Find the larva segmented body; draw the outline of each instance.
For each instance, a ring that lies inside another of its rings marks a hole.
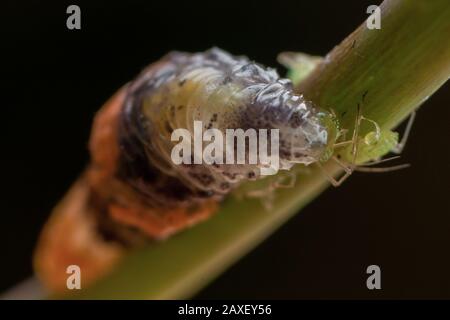
[[[186,128],[192,132],[194,121],[202,121],[204,129],[215,128],[223,132],[229,128],[279,129],[279,158],[281,170],[288,170],[296,163],[309,164],[318,161],[330,151],[337,135],[337,126],[331,113],[318,109],[300,95],[294,94],[290,80],[280,78],[274,69],[266,69],[244,57],[235,57],[219,49],[214,48],[202,53],[193,54],[174,52],[169,54],[156,64],[149,67],[130,85],[122,112],[119,133],[122,154],[120,166],[120,177],[151,198],[152,204],[165,206],[169,203],[190,202],[207,198],[220,198],[243,180],[260,178],[261,164],[229,165],[225,164],[205,165],[176,165],[170,160],[171,150],[175,143],[170,140],[172,131],[178,128]],[[159,191],[154,186],[162,186]]]
[[[275,70],[265,68],[242,57],[234,57],[218,49],[212,49],[203,53],[192,54],[175,52],[168,55],[142,72],[135,81],[119,90],[101,109],[95,117],[90,140],[91,163],[64,200],[64,210],[56,209],[42,234],[36,253],[35,269],[46,285],[56,291],[66,290],[66,262],[71,262],[82,267],[84,283],[92,281],[111,268],[124,253],[123,246],[134,245],[148,239],[164,239],[177,232],[208,218],[216,211],[219,201],[242,181],[260,179],[264,164],[175,164],[170,157],[175,142],[171,140],[171,132],[179,127],[192,131],[193,121],[201,120],[205,129],[215,128],[222,132],[228,129],[279,129],[279,169],[288,170],[296,163],[308,164],[325,160],[331,155],[338,133],[337,125],[332,114],[316,107],[293,92],[290,81],[279,77]]]

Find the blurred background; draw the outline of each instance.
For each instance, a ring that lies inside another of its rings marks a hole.
[[[102,104],[122,85],[133,78],[141,69],[171,50],[201,51],[216,45],[234,54],[243,54],[265,65],[276,67],[282,75],[285,71],[275,60],[280,51],[300,51],[323,56],[367,18],[366,8],[381,1],[272,1],[266,4],[259,1],[212,1],[208,3],[161,1],[90,1],[61,1],[55,2],[29,1],[2,3],[0,22],[2,69],[2,198],[0,230],[0,293],[32,274],[31,259],[36,239],[52,208],[64,194],[88,162],[87,143],[93,116]],[[449,140],[450,90],[447,84],[428,100],[420,110],[401,161],[413,164],[410,169],[382,174],[354,174],[342,187],[329,189],[283,226],[272,236],[199,293],[196,298],[210,299],[215,298],[450,298],[450,206],[449,202],[450,162]],[[81,7],[81,30],[70,31],[66,27],[66,7],[75,3]],[[369,291],[366,287],[366,267],[372,264],[380,265],[382,289]]]

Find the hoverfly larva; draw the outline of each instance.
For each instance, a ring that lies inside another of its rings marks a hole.
[[[90,141],[91,163],[72,193],[79,197],[80,204],[73,211],[53,218],[43,233],[37,252],[36,267],[47,284],[58,289],[64,276],[58,263],[51,259],[57,251],[73,258],[81,265],[90,264],[87,268],[91,270],[103,270],[102,266],[110,264],[122,248],[105,249],[102,240],[109,239],[127,245],[147,239],[162,239],[209,217],[222,199],[244,181],[260,179],[264,164],[176,164],[171,161],[171,151],[175,143],[170,137],[174,129],[183,128],[192,131],[194,121],[201,121],[206,129],[213,128],[223,132],[227,129],[279,129],[279,170],[289,170],[296,164],[308,165],[325,161],[331,157],[341,135],[337,120],[333,113],[315,106],[294,91],[290,80],[280,78],[276,71],[250,61],[245,57],[236,57],[215,48],[202,53],[172,52],[147,68],[132,82],[121,89],[96,115]],[[86,258],[87,254],[96,255],[95,263]],[[56,234],[64,234],[65,240],[61,241]],[[95,278],[95,271],[91,271],[91,277]]]
[[[213,127],[223,132],[230,128],[279,129],[279,161],[281,170],[289,170],[295,163],[310,164],[329,157],[338,134],[337,122],[332,113],[320,109],[294,92],[290,81],[279,77],[275,70],[265,68],[243,57],[235,57],[219,49],[212,49],[202,53],[191,54],[178,52],[170,53],[157,63],[147,68],[126,90],[123,106],[119,112],[117,133],[120,150],[114,179],[134,190],[148,207],[161,209],[197,207],[212,201],[218,201],[244,180],[255,180],[261,177],[261,164],[230,165],[226,164],[204,165],[178,165],[173,163],[170,156],[174,143],[171,139],[171,132],[178,128],[186,128],[192,132],[194,121],[202,121],[206,129]],[[169,224],[167,230],[161,228],[160,232],[150,233],[151,237],[161,238],[167,235],[171,228]]]

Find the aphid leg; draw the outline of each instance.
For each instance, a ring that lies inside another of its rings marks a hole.
[[[400,156],[392,156],[387,158],[376,160],[364,163],[365,164],[363,164],[356,167],[367,167],[382,163],[394,160],[400,158]]]
[[[380,139],[381,134],[381,130],[378,124],[374,121],[365,117],[361,114],[358,116],[360,117],[359,120],[364,120],[371,122],[375,127],[375,134],[377,139]],[[351,140],[348,140],[340,142],[334,144],[334,148],[336,148],[349,145],[350,144],[355,144],[355,137],[353,136]],[[340,133],[339,135],[344,137],[347,131],[348,130],[342,130],[343,133]],[[360,125],[360,121],[358,122],[358,126]],[[356,125],[355,123],[355,127],[356,129]]]
[[[395,156],[387,158],[369,162],[355,167],[355,171],[364,172],[375,172],[377,173],[394,171],[399,170],[406,168],[410,166],[410,164],[403,164],[389,167],[375,168],[368,168],[366,167],[400,158],[399,156]],[[390,151],[396,154],[400,154],[405,146],[411,130],[414,120],[415,120],[416,112],[414,111],[410,116],[401,141]],[[375,124],[377,130],[379,129],[378,125],[370,119],[364,118],[366,120],[370,121]]]
[[[371,172],[378,173],[394,171],[399,170],[406,168],[410,166],[410,164],[400,164],[402,165],[398,165],[389,167],[375,167],[377,168],[360,166],[354,168],[355,171],[362,172]]]
[[[263,197],[260,199],[261,203],[266,211],[271,211],[273,208],[273,203],[275,198],[274,193],[273,191],[269,193],[268,192],[267,196]]]
[[[290,188],[294,186],[296,181],[297,176],[295,172],[287,171],[283,171],[287,176],[278,177],[274,177],[273,181],[271,181],[267,187],[253,190],[249,190],[245,192],[244,196],[251,198],[256,198],[260,200],[264,208],[269,211],[272,209],[275,196],[275,190],[279,188]],[[285,181],[287,177],[287,182]]]
[[[288,175],[288,180],[286,184],[285,179],[287,177],[282,177],[274,181],[273,186],[276,188],[291,188],[295,186],[297,176],[294,172],[288,171],[287,171],[284,173]]]
[[[357,106],[357,112],[352,138],[350,141],[345,141],[337,144],[340,146],[344,144],[352,144],[352,149],[351,151],[352,159],[349,165],[345,164],[334,155],[331,159],[336,163],[343,169],[345,173],[337,179],[333,177],[324,169],[320,163],[317,163],[326,176],[332,185],[336,187],[340,186],[353,172],[356,166],[355,165],[358,153],[358,142],[359,130],[361,122],[363,118],[361,112],[361,108],[359,104]]]
[[[354,164],[349,164],[351,165],[347,166],[334,156],[331,158],[343,169],[345,173],[337,179],[335,181],[333,184],[333,186],[337,187],[341,185],[348,177],[350,177],[353,172],[354,172],[355,168]]]
[[[352,149],[351,151],[352,159],[349,165],[347,166],[342,162],[335,156],[331,157],[335,162],[344,169],[345,173],[336,181],[336,186],[340,186],[353,172],[355,168],[355,165],[358,153],[358,141],[360,125],[363,118],[362,116],[360,104],[357,104],[357,112],[352,138]]]
[[[324,174],[327,179],[334,187],[338,187],[340,184],[336,179],[325,170],[320,162],[317,162],[318,167],[319,167]]]
[[[344,141],[336,143],[332,146],[335,148],[338,148],[344,146],[346,146],[353,143],[353,141],[351,140],[346,140],[348,141]]]
[[[410,116],[406,127],[401,140],[391,151],[396,154],[400,154],[403,150],[405,146],[409,136],[412,126],[416,116],[416,111],[413,111]]]
[[[375,128],[375,137],[377,140],[381,139],[381,130],[378,124],[372,120],[364,117],[361,113],[360,104],[358,107],[357,116],[352,138],[351,140],[335,143],[334,148],[345,146],[352,144],[352,151],[351,149],[352,160],[348,165],[335,156],[331,158],[334,161],[346,172],[340,177],[336,179],[326,172],[326,170],[319,164],[320,167],[325,174],[332,185],[336,187],[341,185],[354,171],[365,172],[373,172],[377,173],[394,171],[403,169],[409,167],[411,164],[404,164],[388,167],[369,167],[371,166],[400,158],[397,156],[376,160],[360,165],[356,165],[356,161],[358,152],[358,138],[361,121],[364,120],[371,122]],[[390,151],[399,155],[405,146],[411,130],[416,114],[414,111],[410,116],[401,141]]]
[[[346,146],[352,143],[354,141],[350,140],[345,140],[346,136],[348,132],[348,130],[346,129],[340,129],[338,133],[338,139],[341,139],[345,141],[338,142],[334,144],[333,148],[338,148],[344,146]],[[335,114],[334,110],[331,109],[332,114],[335,115]]]
[[[245,196],[252,198],[256,198],[259,199],[264,208],[268,211],[269,211],[273,208],[274,194],[274,189],[275,189],[273,184],[270,184],[268,188],[256,190],[253,190],[246,192]]]
[[[394,160],[400,158],[399,156],[395,156],[387,158],[373,161],[360,165],[355,166],[353,167],[353,171],[364,172],[371,172],[378,173],[394,171],[399,170],[406,168],[410,166],[410,164],[404,164],[388,167],[384,167],[370,168],[370,166],[376,165],[382,163]],[[345,170],[346,167],[345,164],[335,157],[333,157],[333,160],[339,164]]]

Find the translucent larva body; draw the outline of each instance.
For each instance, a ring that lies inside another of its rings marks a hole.
[[[290,80],[280,78],[275,70],[265,68],[242,57],[235,57],[219,49],[214,48],[203,53],[192,54],[176,52],[170,53],[157,63],[145,70],[129,87],[121,115],[119,133],[122,154],[120,162],[120,174],[123,180],[148,195],[154,204],[160,204],[197,201],[206,198],[220,198],[244,180],[254,180],[260,178],[261,164],[229,165],[225,164],[205,165],[175,165],[170,157],[174,142],[170,140],[172,131],[178,128],[185,128],[192,132],[194,121],[202,121],[204,129],[215,128],[223,131],[233,128],[279,129],[279,158],[281,170],[289,170],[296,162],[306,165],[326,159],[330,155],[338,133],[337,123],[331,113],[316,107],[300,95],[294,94]],[[158,191],[154,185],[161,187]]]
[[[358,163],[379,158],[391,149],[401,150],[405,143],[414,117],[409,122],[402,142],[398,143],[398,134],[387,130],[381,130],[375,122],[363,117],[358,109],[352,140],[336,142],[341,133],[333,113],[320,109],[293,92],[291,81],[280,78],[274,70],[266,69],[244,57],[235,57],[217,48],[201,53],[193,54],[174,52],[148,67],[131,83],[121,88],[100,110],[95,117],[89,145],[92,160],[85,172],[74,185],[62,203],[56,208],[42,233],[36,252],[35,267],[40,277],[46,285],[56,291],[67,291],[67,262],[81,266],[85,284],[93,281],[109,270],[125,253],[124,247],[131,246],[150,240],[162,240],[210,217],[217,209],[221,199],[244,181],[260,179],[264,164],[175,164],[169,156],[175,143],[171,138],[172,131],[182,127],[191,132],[194,121],[202,121],[205,129],[214,128],[222,132],[228,129],[279,129],[279,168],[290,176],[295,163],[307,165],[332,159],[343,167],[347,177]],[[270,201],[271,191],[280,184],[265,179],[269,188],[245,190],[251,183],[239,189]],[[358,134],[359,123],[363,120],[371,122],[376,129],[361,139]],[[334,148],[345,145],[349,147],[333,157]],[[352,160],[347,168],[339,159],[344,160]],[[296,56],[289,55],[286,61],[290,62]],[[315,61],[301,55],[301,60]],[[335,182],[334,177],[328,176],[331,183]]]

